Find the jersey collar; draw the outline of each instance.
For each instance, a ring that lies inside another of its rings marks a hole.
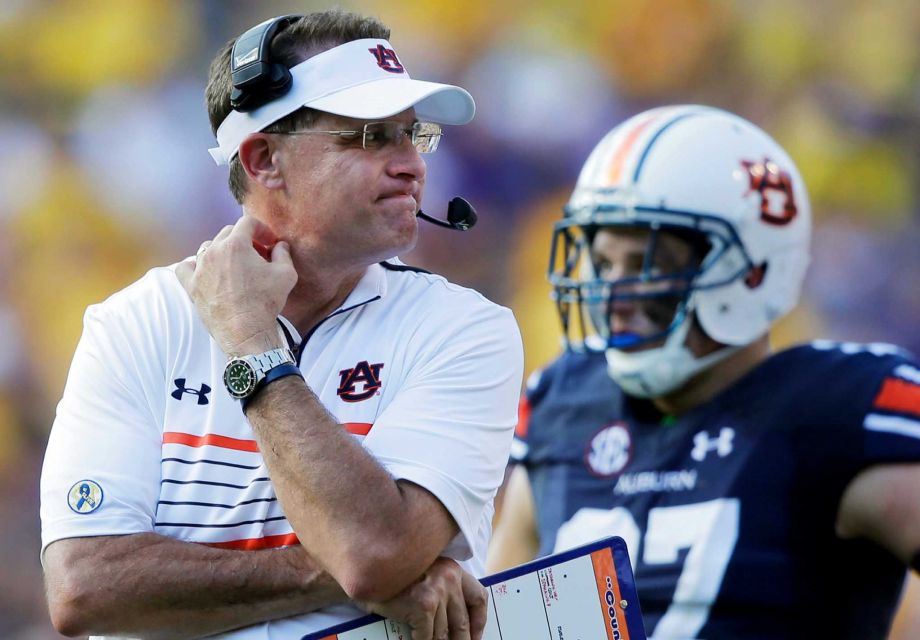
[[[367,268],[364,274],[357,284],[339,307],[323,319],[320,324],[334,316],[342,314],[382,298],[386,295],[387,287],[386,270],[376,263]],[[292,323],[281,314],[277,318],[280,326],[289,344],[299,346],[303,338]],[[395,258],[388,261],[395,262]]]

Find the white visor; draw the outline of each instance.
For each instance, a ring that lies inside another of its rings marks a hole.
[[[208,150],[218,165],[229,164],[245,138],[303,107],[307,107],[338,115],[365,120],[385,118],[415,106],[417,119],[445,124],[458,125],[469,123],[475,112],[475,104],[470,94],[460,87],[411,79],[388,41],[380,39],[362,39],[346,43],[318,54],[291,68],[292,86],[286,94],[250,112],[231,111],[217,130],[218,147]]]

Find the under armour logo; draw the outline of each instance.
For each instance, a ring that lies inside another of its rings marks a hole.
[[[203,382],[200,389],[190,388],[186,387],[186,378],[180,378],[173,381],[177,388],[171,392],[171,396],[177,400],[182,400],[184,394],[189,394],[197,396],[197,405],[205,405],[209,403],[207,395],[211,392],[212,388]]]
[[[394,50],[385,48],[382,44],[378,44],[376,48],[368,49],[375,57],[379,66],[386,71],[393,73],[403,73],[404,69],[397,56]]]
[[[380,378],[380,371],[383,367],[384,363],[370,364],[366,361],[361,361],[353,368],[340,370],[341,382],[336,394],[347,402],[356,402],[368,399],[379,391],[382,385]],[[363,391],[357,391],[357,384],[363,384]]]
[[[726,427],[722,427],[717,437],[710,438],[707,431],[700,431],[693,438],[694,446],[691,452],[691,457],[698,462],[702,462],[710,451],[715,451],[719,457],[725,457],[731,453],[733,449],[733,441],[735,434],[734,428]]]

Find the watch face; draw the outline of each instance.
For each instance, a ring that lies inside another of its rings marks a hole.
[[[227,366],[224,372],[224,382],[230,394],[236,398],[243,398],[251,394],[256,385],[256,379],[255,372],[251,366],[245,360],[232,360]]]

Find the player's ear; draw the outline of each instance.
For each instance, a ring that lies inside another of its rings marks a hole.
[[[276,154],[277,148],[277,139],[269,134],[255,133],[246,137],[240,145],[238,155],[241,164],[249,179],[267,189],[280,189],[284,187],[284,177]]]

